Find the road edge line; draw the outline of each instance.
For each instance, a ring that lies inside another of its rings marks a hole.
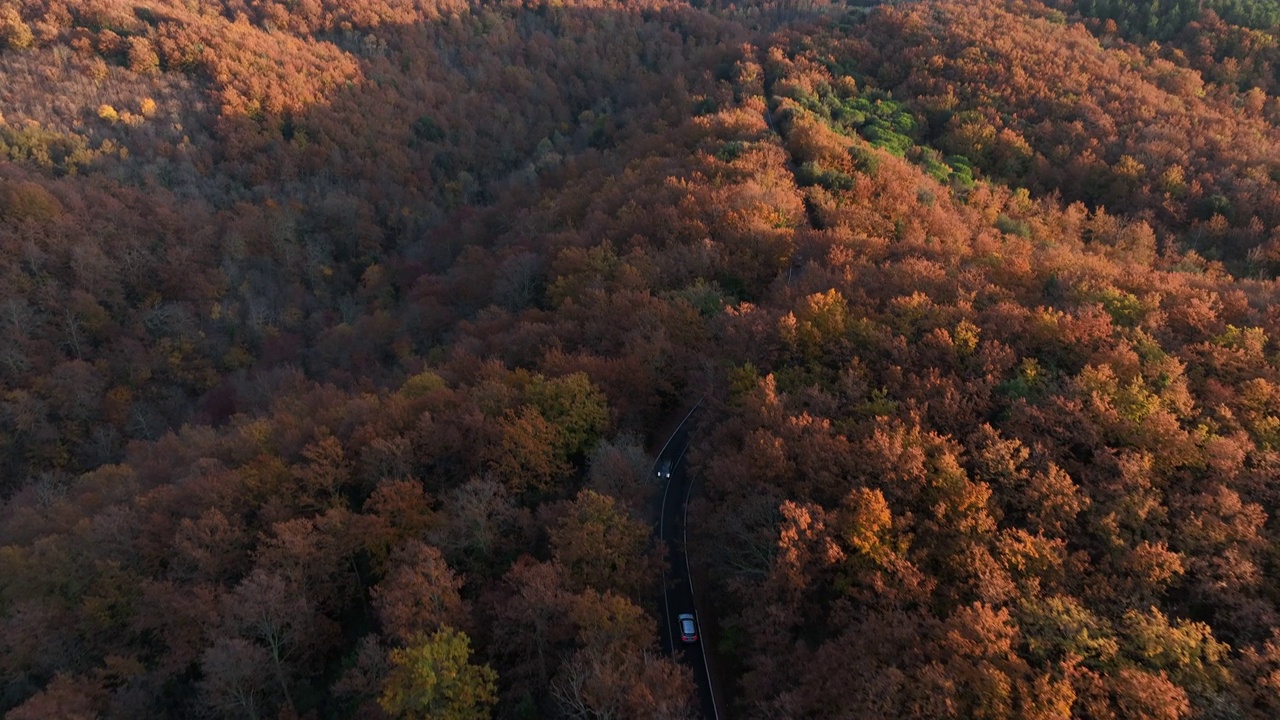
[[[696,594],[693,583],[693,571],[688,559],[687,544],[688,514],[688,506],[694,478],[691,477],[686,489],[686,497],[684,503],[684,515],[682,548],[685,558],[688,585],[696,609]],[[707,659],[706,638],[705,632],[703,632],[703,645],[701,653],[707,678],[708,689],[711,696],[714,720],[720,720],[719,709],[712,677]]]

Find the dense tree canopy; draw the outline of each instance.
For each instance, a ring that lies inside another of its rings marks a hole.
[[[688,514],[705,640],[738,718],[1266,719],[1280,712],[1280,591],[1276,571],[1280,493],[1280,285],[1280,137],[1274,9],[1262,2],[931,1],[871,7],[861,2],[319,2],[0,0],[0,714],[13,718],[306,717],[692,718],[693,675],[659,648],[663,546],[656,542],[651,450],[698,396],[706,396],[686,462],[698,485]]]

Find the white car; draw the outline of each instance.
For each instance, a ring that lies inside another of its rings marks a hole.
[[[689,644],[696,643],[698,639],[695,620],[693,614],[686,613],[678,615],[678,625],[680,629],[681,640],[685,643]]]

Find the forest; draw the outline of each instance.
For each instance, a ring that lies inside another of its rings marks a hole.
[[[0,0],[0,715],[8,720],[271,719],[691,720],[701,716],[694,672],[662,647],[664,544],[656,539],[654,453],[695,400],[704,398],[683,464],[694,481],[687,546],[726,718],[866,720],[1270,720],[1280,716],[1280,36],[1279,6],[1265,0],[742,0]]]

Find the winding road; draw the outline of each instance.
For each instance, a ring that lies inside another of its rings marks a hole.
[[[671,435],[659,453],[654,466],[654,474],[666,461],[670,462],[671,474],[662,493],[657,536],[666,544],[668,568],[663,577],[663,605],[661,638],[664,648],[691,668],[698,686],[703,717],[709,720],[721,720],[720,703],[713,686],[704,646],[709,641],[704,624],[698,623],[699,642],[687,644],[679,640],[676,619],[679,614],[689,612],[697,615],[693,581],[689,569],[686,547],[687,529],[687,506],[692,480],[683,459],[689,444],[691,420],[701,404],[700,400]]]

